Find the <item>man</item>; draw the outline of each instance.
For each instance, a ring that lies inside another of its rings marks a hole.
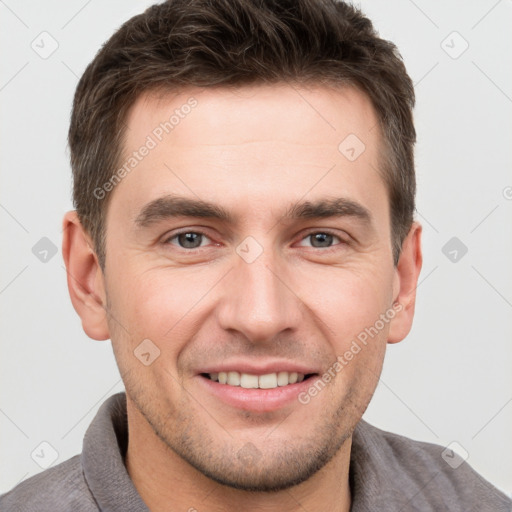
[[[400,342],[412,326],[417,282],[421,267],[421,226],[413,220],[415,188],[413,149],[413,87],[394,45],[377,37],[369,20],[351,6],[330,1],[171,0],[129,20],[112,36],[84,73],[76,92],[69,135],[76,210],[65,215],[63,247],[71,299],[89,337],[99,340],[110,339],[127,392],[107,399],[85,434],[83,453],[28,480],[0,498],[1,510],[159,511],[284,510],[330,511],[411,510],[511,510],[511,501],[464,463],[455,470],[441,459],[442,447],[414,441],[374,428],[361,419],[377,385],[387,343]]]

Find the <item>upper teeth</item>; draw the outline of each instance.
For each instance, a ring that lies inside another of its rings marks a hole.
[[[293,372],[284,372],[271,373],[263,375],[256,375],[245,373],[241,373],[234,371],[228,371],[230,372],[208,373],[211,380],[217,381],[222,384],[227,384],[233,386],[238,386],[249,389],[250,388],[271,389],[280,386],[285,386],[289,384],[293,384],[304,380],[304,374]]]

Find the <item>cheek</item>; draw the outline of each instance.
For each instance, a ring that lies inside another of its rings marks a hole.
[[[196,315],[201,309],[201,304],[218,279],[210,270],[190,269],[157,268],[141,273],[126,273],[119,274],[117,282],[113,284],[114,296],[112,301],[114,314],[118,316],[133,340],[150,338],[163,347],[167,345],[169,340],[173,341],[172,346],[179,347],[179,339],[186,339],[188,327],[191,323],[191,319],[197,320]]]
[[[341,278],[338,285],[345,288],[339,294],[338,301],[333,300],[329,311],[330,319],[335,325],[335,333],[333,345],[337,360],[336,370],[339,376],[336,380],[336,392],[342,395],[349,394],[352,402],[362,406],[361,414],[374,393],[381,371],[385,353],[390,321],[386,314],[390,307],[391,288],[392,280],[383,270],[381,273],[352,273]]]
[[[301,295],[310,308],[323,321],[318,325],[323,326],[327,339],[331,339],[333,347],[337,355],[342,354],[354,339],[377,323],[378,330],[385,336],[389,327],[389,322],[381,326],[380,315],[385,313],[391,307],[392,287],[392,276],[384,270],[374,271],[367,269],[356,271],[352,269],[326,268],[321,272],[317,271],[314,281],[309,275],[308,286],[303,288]],[[311,282],[326,283],[321,286],[311,286]]]

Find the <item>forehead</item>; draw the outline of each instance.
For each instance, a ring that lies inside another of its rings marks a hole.
[[[354,87],[303,86],[280,83],[273,85],[255,85],[232,88],[223,87],[191,88],[177,92],[147,92],[139,96],[129,111],[126,119],[127,133],[126,144],[128,148],[151,132],[156,139],[172,134],[173,142],[177,145],[194,143],[227,144],[237,145],[255,140],[276,140],[306,145],[319,143],[334,146],[348,133],[357,134],[364,142],[380,136],[375,112],[367,95]],[[189,128],[192,123],[195,135],[192,139]],[[193,119],[184,123],[187,118]]]
[[[176,92],[147,93],[140,96],[127,114],[122,167],[126,166],[125,176],[113,192],[122,199],[127,213],[133,220],[144,204],[166,194],[179,194],[215,202],[229,208],[260,205],[260,210],[282,204],[284,208],[303,197],[314,199],[314,195],[343,195],[371,206],[377,196],[387,195],[378,170],[381,138],[376,115],[370,101],[365,94],[353,88],[302,87],[286,84],[249,86],[234,88],[192,88]],[[134,164],[133,168],[125,165],[129,161]]]

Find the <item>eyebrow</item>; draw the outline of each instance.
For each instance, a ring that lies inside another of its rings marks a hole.
[[[181,216],[201,218],[214,219],[233,224],[236,219],[229,211],[218,205],[203,200],[173,195],[166,195],[150,202],[145,205],[135,219],[135,224],[140,228],[146,227],[163,220]],[[372,217],[370,212],[367,208],[356,202],[346,198],[323,198],[313,201],[307,201],[291,205],[283,216],[283,220],[308,219],[320,219],[334,217],[354,217],[366,224],[371,224]]]

